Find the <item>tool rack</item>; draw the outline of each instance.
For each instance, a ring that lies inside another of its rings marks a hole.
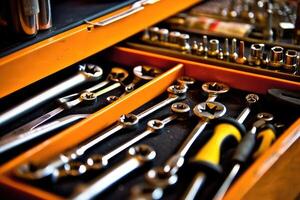
[[[171,57],[125,47],[112,47],[115,44],[172,15],[193,5],[199,1],[194,0],[180,1],[162,0],[155,4],[146,6],[144,10],[133,15],[104,27],[95,27],[85,24],[80,25],[0,58],[0,96],[3,100],[8,99],[18,90],[24,91],[32,84],[60,71],[91,56],[107,60],[125,66],[133,66],[143,64],[162,68],[166,73],[151,81],[110,105],[96,112],[86,119],[66,129],[8,162],[4,163],[0,168],[0,192],[11,198],[61,199],[64,197],[15,178],[12,174],[15,167],[29,160],[38,162],[42,162],[70,147],[74,146],[98,132],[106,128],[118,119],[121,114],[129,113],[158,96],[181,75],[191,76],[202,82],[211,81],[222,81],[237,90],[257,93],[261,95],[266,94],[267,89],[274,87],[300,91],[300,82],[272,77],[206,64],[193,60]],[[271,147],[260,157],[256,160],[236,182],[225,197],[225,199],[239,199],[247,197],[249,191],[255,191],[256,185],[289,148],[297,144],[299,136],[300,118],[296,115],[296,120],[285,130]],[[130,7],[128,6],[93,20],[95,22],[113,15]],[[111,47],[103,52],[107,47]]]

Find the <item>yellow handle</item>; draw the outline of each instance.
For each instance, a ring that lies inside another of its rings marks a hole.
[[[256,158],[260,156],[265,150],[271,146],[276,137],[276,135],[273,129],[269,128],[267,128],[258,134],[257,139],[262,138],[262,140],[259,147],[258,147],[257,151],[253,154],[253,158]]]
[[[223,123],[218,125],[217,125],[214,130],[213,136],[211,138],[197,154],[194,159],[194,161],[204,161],[214,165],[218,165],[220,161],[220,157],[222,144],[228,137],[232,137],[233,136],[237,141],[238,142],[240,141],[242,136],[241,135],[240,131],[233,125],[228,123]]]

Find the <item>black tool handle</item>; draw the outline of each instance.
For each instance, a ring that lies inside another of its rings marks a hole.
[[[236,149],[234,154],[233,159],[234,160],[240,163],[243,163],[247,161],[251,155],[255,146],[256,139],[256,135],[250,132],[247,132],[244,136],[239,144]]]

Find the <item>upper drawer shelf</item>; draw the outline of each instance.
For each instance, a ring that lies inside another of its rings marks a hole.
[[[121,20],[102,27],[92,27],[86,23],[46,39],[1,58],[0,59],[0,98],[5,96],[60,70],[102,50],[140,31],[144,28],[160,21],[165,18],[200,1],[198,0],[161,0],[153,5],[148,5],[142,10]],[[94,20],[92,22],[98,22],[126,10],[130,8],[130,5]]]

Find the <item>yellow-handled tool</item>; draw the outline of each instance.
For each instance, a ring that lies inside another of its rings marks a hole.
[[[246,162],[250,157],[254,150],[257,139],[259,140],[257,149],[253,155],[253,158],[256,158],[264,152],[268,148],[271,146],[276,137],[275,127],[270,124],[266,124],[266,119],[260,119],[254,123],[252,128],[243,138],[241,142],[236,149],[233,159],[236,163],[227,177],[217,192],[213,199],[214,200],[220,200],[222,199],[241,168],[241,164]],[[258,128],[261,129],[256,133]]]
[[[201,188],[206,178],[206,173],[221,173],[221,166],[219,165],[221,156],[221,151],[223,146],[230,140],[235,140],[237,144],[241,141],[242,135],[246,132],[245,128],[242,124],[250,112],[250,105],[257,102],[259,98],[254,94],[248,94],[246,98],[248,105],[237,118],[236,120],[229,118],[224,118],[215,126],[213,134],[209,141],[204,145],[191,162],[195,165],[199,167],[201,172],[198,172],[192,181],[192,183],[189,187],[185,194],[184,193],[183,199],[188,200],[195,199],[198,192]]]

